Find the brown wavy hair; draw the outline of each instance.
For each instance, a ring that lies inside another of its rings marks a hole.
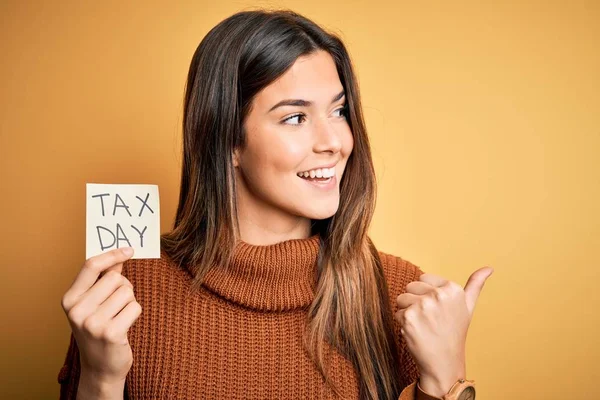
[[[304,344],[317,368],[336,394],[340,393],[328,376],[323,346],[325,340],[352,362],[359,378],[360,399],[397,399],[400,393],[397,348],[394,340],[392,312],[387,295],[387,287],[378,253],[367,234],[374,210],[376,198],[376,181],[357,83],[350,57],[341,39],[335,34],[328,32],[309,19],[291,10],[260,10],[240,11],[225,19],[209,31],[194,53],[187,78],[183,120],[183,157],[180,195],[173,231],[161,235],[161,245],[167,255],[180,265],[184,265],[193,275],[193,288],[199,288],[208,269],[225,267],[230,260],[234,246],[238,239],[238,228],[233,150],[245,144],[244,122],[256,94],[287,71],[298,58],[322,49],[332,56],[345,91],[348,108],[346,116],[353,135],[354,145],[340,183],[340,204],[336,214],[328,219],[311,221],[311,234],[320,233],[320,245],[317,269],[318,278],[314,301],[310,305]]]

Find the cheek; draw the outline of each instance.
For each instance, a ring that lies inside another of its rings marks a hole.
[[[285,174],[296,172],[298,166],[306,156],[307,152],[307,146],[305,141],[299,140],[299,134],[296,138],[291,136],[287,137],[282,137],[282,135],[272,140],[263,154],[265,158],[269,160],[270,167],[274,173],[287,173]]]
[[[250,168],[254,177],[262,177],[271,179],[278,179],[282,173],[289,174],[295,173],[299,165],[306,156],[307,152],[307,146],[305,141],[301,140],[299,135],[293,136],[293,132],[288,135],[284,133],[279,132],[267,134],[259,135],[250,139],[251,145],[247,148],[246,157],[246,169],[248,173]]]

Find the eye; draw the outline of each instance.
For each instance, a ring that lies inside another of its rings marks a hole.
[[[299,125],[299,123],[295,124],[289,124],[286,122],[295,118],[303,118],[307,117],[303,114],[302,113],[298,113],[286,118],[281,121],[282,124],[295,125]]]
[[[286,118],[281,121],[282,124],[295,125],[300,125],[300,119],[301,117],[303,122],[306,118],[306,115],[302,113],[298,113],[293,115]],[[335,110],[335,112],[340,112],[339,118],[346,118],[347,116],[348,109],[348,105],[346,102],[343,106]],[[289,123],[287,122],[293,119],[294,119],[297,118],[297,123]]]
[[[346,118],[347,116],[348,110],[348,106],[346,102],[343,106],[335,110],[340,112],[340,117]]]

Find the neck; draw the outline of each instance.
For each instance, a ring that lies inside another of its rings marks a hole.
[[[253,245],[270,245],[293,239],[305,239],[310,237],[310,224],[301,223],[284,230],[278,230],[268,226],[258,225],[250,221],[244,221],[241,218],[239,221],[240,225],[239,238],[244,242]]]

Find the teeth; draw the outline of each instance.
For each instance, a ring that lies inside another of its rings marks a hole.
[[[301,172],[297,174],[299,177],[303,177],[308,178],[308,177],[313,178],[317,177],[318,178],[328,178],[334,176],[335,172],[335,167],[331,167],[333,168],[326,168],[307,171]]]

